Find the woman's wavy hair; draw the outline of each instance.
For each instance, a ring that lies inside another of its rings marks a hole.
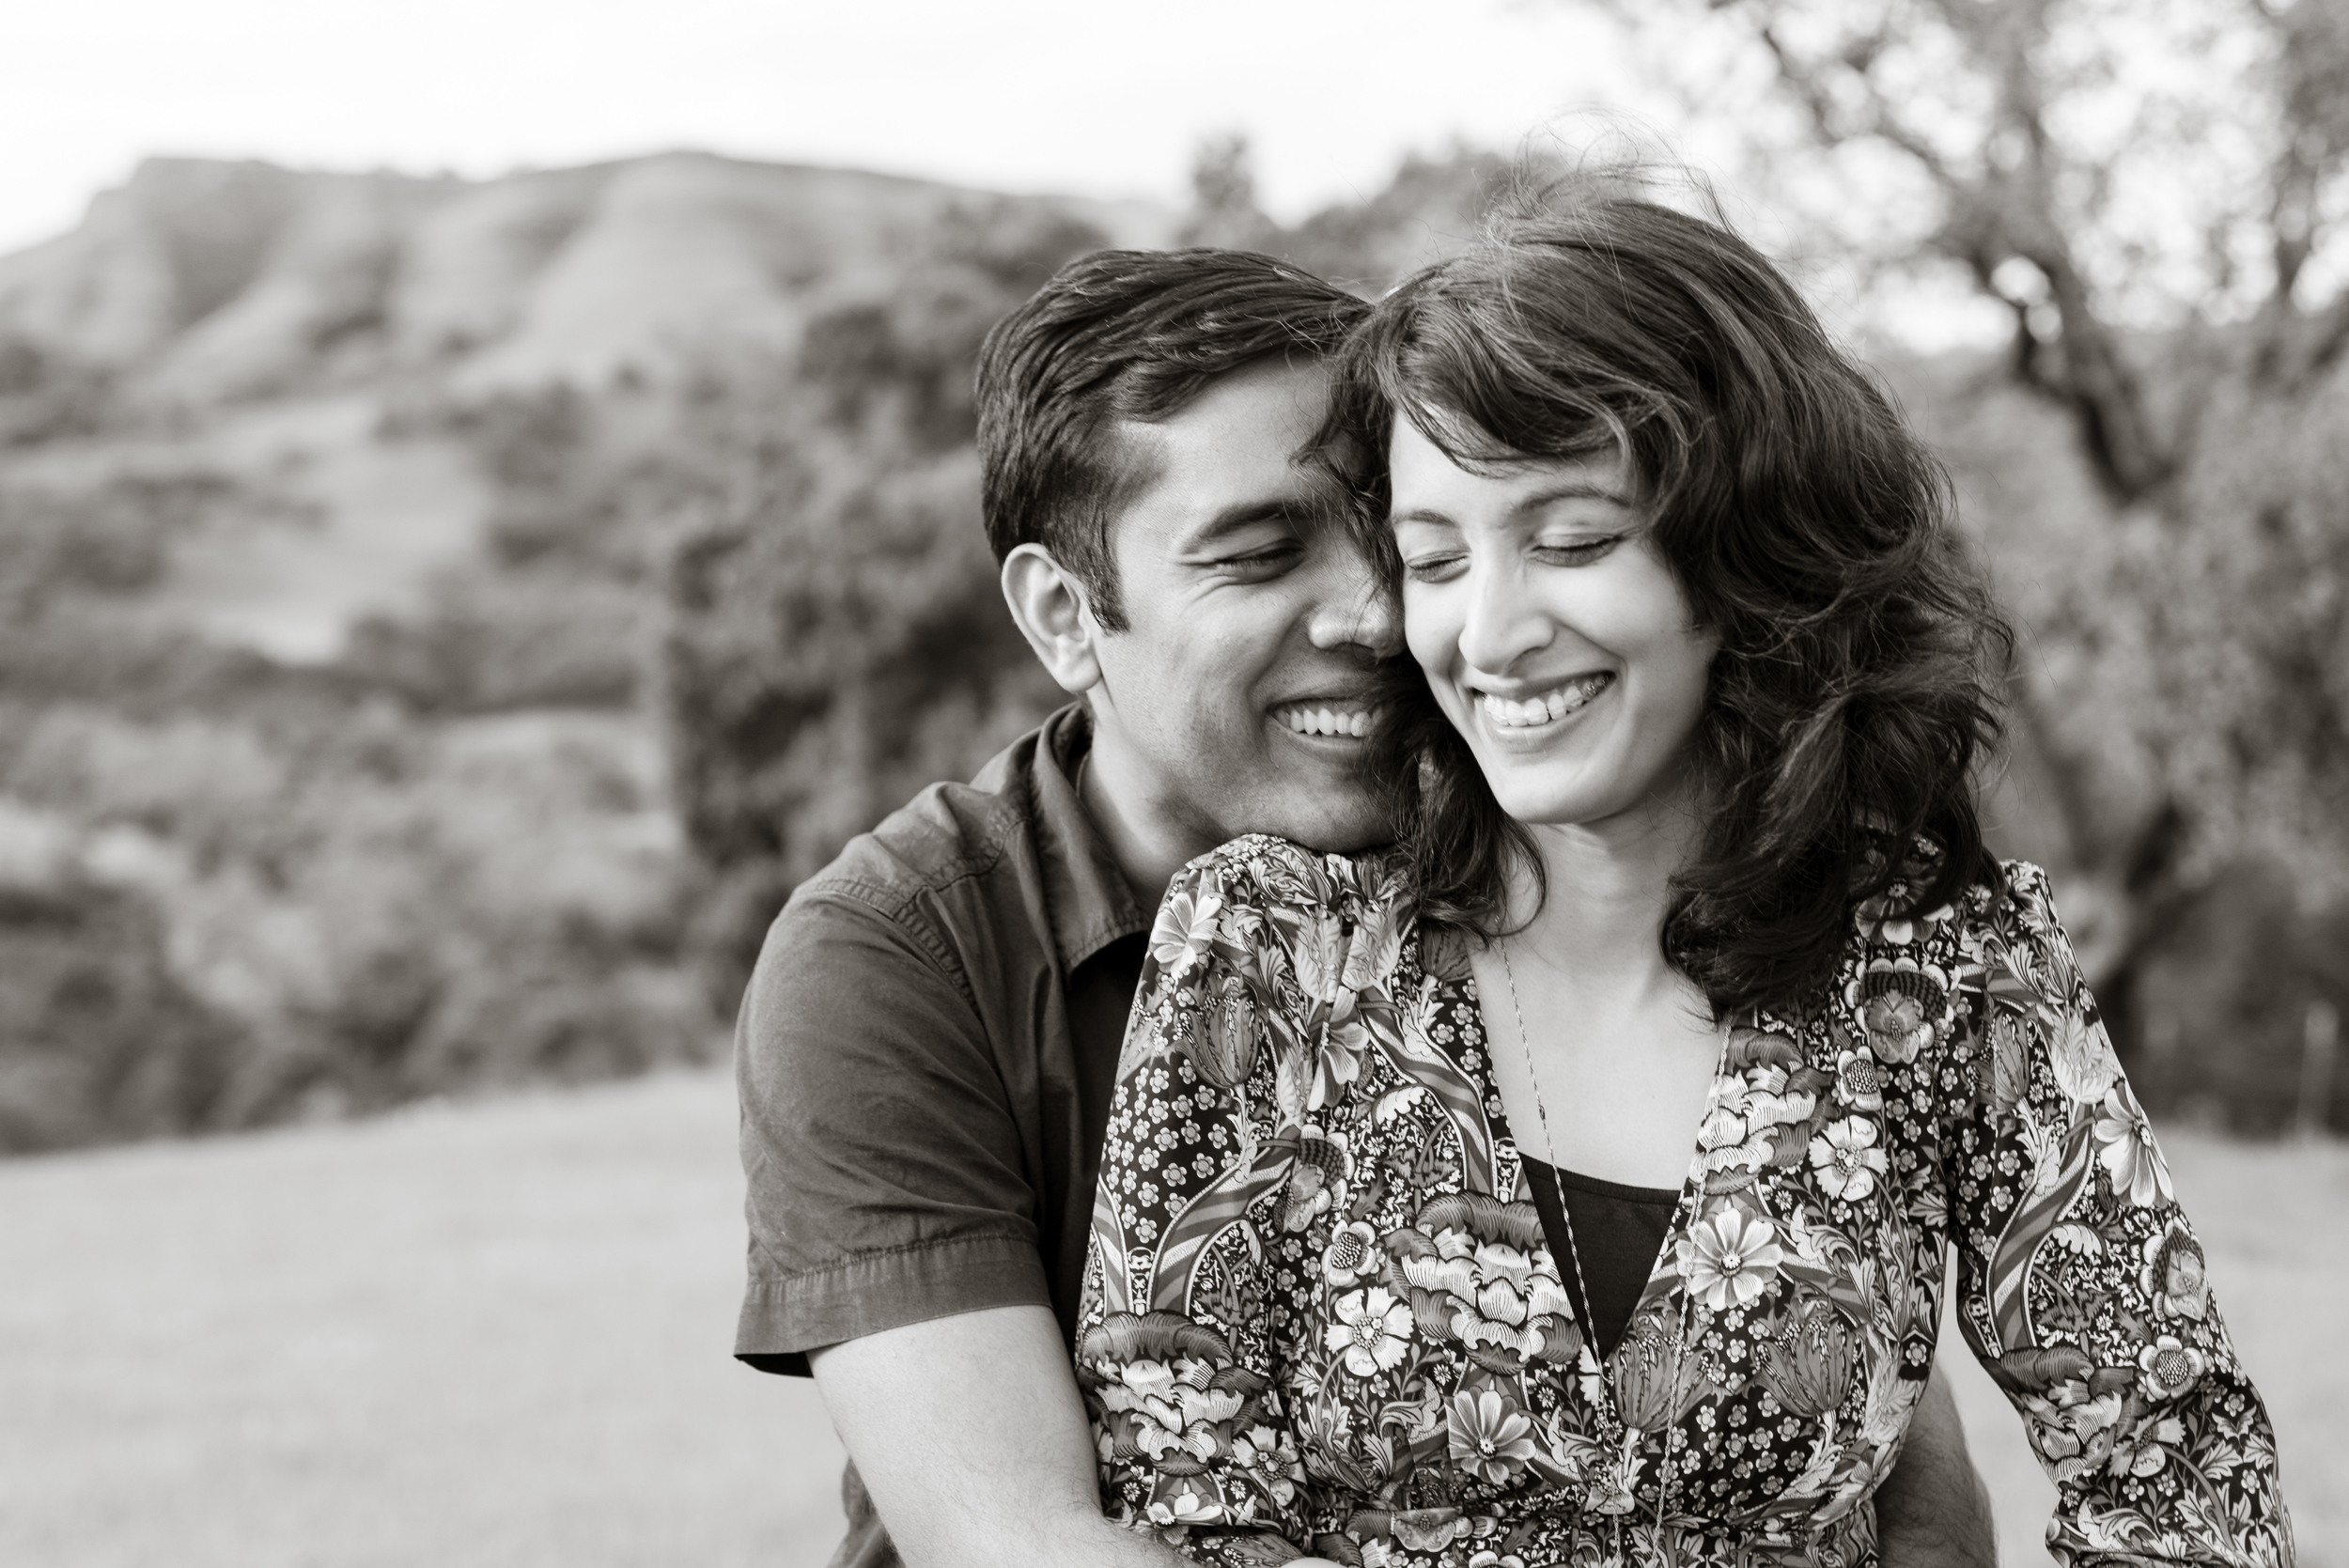
[[[1385,298],[1342,354],[1332,437],[1382,453],[1400,415],[1463,468],[1623,453],[1654,524],[1653,537],[1701,622],[1721,635],[1691,761],[1709,816],[1691,862],[1678,873],[1661,936],[1665,955],[1724,1013],[1794,1006],[1831,971],[1855,904],[1904,884],[1901,904],[1934,909],[1986,872],[1972,767],[1998,741],[2010,632],[1952,521],[1947,474],[1869,373],[1836,346],[1785,276],[1726,226],[1610,187],[1568,199],[1552,190],[1493,220],[1468,253],[1416,273]],[[1541,870],[1529,832],[1503,814],[1415,664],[1397,660],[1373,752],[1417,877],[1422,918],[1489,939],[1507,931],[1512,872]],[[1381,462],[1364,485],[1363,535],[1400,584]]]

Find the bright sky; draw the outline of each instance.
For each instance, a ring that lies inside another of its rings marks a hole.
[[[1563,111],[1602,105],[1656,115],[1636,89],[1628,53],[1588,0],[1197,0],[1144,6],[1098,0],[74,0],[13,8],[0,61],[0,254],[70,228],[89,198],[151,153],[257,157],[298,165],[491,174],[678,147],[937,176],[985,187],[1181,199],[1192,147],[1203,135],[1237,128],[1251,133],[1265,204],[1284,219],[1382,183],[1401,152],[1458,138],[1507,149]]]

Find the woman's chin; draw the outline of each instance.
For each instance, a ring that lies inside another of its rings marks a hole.
[[[1522,787],[1511,789],[1494,788],[1497,802],[1510,818],[1529,826],[1578,826],[1595,822],[1615,815],[1620,806],[1586,791]]]
[[[1565,755],[1530,757],[1499,748],[1476,745],[1471,737],[1471,749],[1496,802],[1512,819],[1528,824],[1572,824],[1607,812],[1617,791],[1610,787],[1612,769],[1594,768],[1583,760]]]
[[[1596,829],[1609,824],[1626,825],[1653,817],[1659,808],[1669,808],[1676,793],[1649,777],[1635,784],[1618,777],[1543,780],[1534,778],[1500,776],[1487,772],[1487,782],[1501,809],[1512,819],[1528,826]]]
[[[1528,757],[1473,745],[1471,749],[1496,802],[1510,818],[1529,826],[1595,827],[1607,822],[1653,815],[1657,809],[1685,805],[1686,789],[1690,780],[1687,742],[1659,758],[1646,748],[1600,745],[1542,757]]]

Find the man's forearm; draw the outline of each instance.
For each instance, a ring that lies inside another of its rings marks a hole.
[[[906,1568],[1186,1568],[1188,1560],[1151,1535],[1121,1528],[1101,1514],[1092,1441],[1066,1345],[1049,1310],[1018,1306],[972,1312],[890,1330],[817,1352],[811,1363],[828,1408]]]
[[[1179,1568],[1190,1560],[1151,1535],[1116,1527],[1100,1514],[1091,1435],[1057,1326],[1046,1309],[1023,1306],[973,1312],[894,1329],[817,1352],[812,1362],[829,1409],[907,1568]],[[1917,1409],[1900,1461],[1875,1497],[1880,1552],[1887,1568],[1995,1568],[1996,1547],[1987,1496],[1973,1469],[1953,1400],[1937,1370]]]
[[[1875,1496],[1880,1557],[1886,1568],[1996,1568],[1996,1538],[1988,1496],[1971,1463],[1956,1407],[1942,1371],[1937,1367],[1916,1411],[1898,1463]]]

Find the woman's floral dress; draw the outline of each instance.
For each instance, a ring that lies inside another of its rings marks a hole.
[[[2270,1423],[2215,1310],[2197,1244],[2033,866],[1915,920],[1861,905],[1833,987],[1799,1017],[1757,1016],[1731,1032],[1671,1233],[1621,1345],[1603,1362],[1578,1320],[1521,1177],[1467,966],[1423,952],[1402,881],[1380,858],[1319,857],[1277,839],[1248,837],[1191,865],[1161,908],[1121,1064],[1097,1198],[1077,1357],[1111,1512],[1214,1563],[1277,1563],[1305,1552],[1349,1563],[1530,1568],[1550,1563],[1872,1563],[1875,1553],[1872,1493],[1892,1466],[1935,1348],[1945,1249],[1959,1250],[1961,1328],[2020,1412],[2061,1499],[2046,1537],[2058,1559],[2288,1565],[2292,1552]]]

